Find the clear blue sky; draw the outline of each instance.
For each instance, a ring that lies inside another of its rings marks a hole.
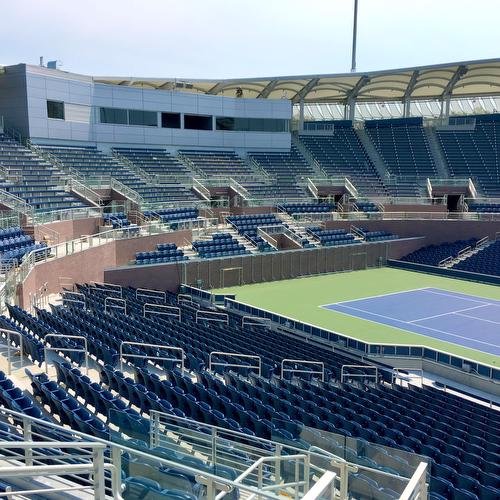
[[[0,64],[38,63],[39,56],[62,61],[64,70],[94,75],[150,76],[197,78],[220,78],[346,72],[350,69],[353,0],[135,0],[15,0],[1,2]],[[500,0],[359,0],[358,71],[374,70],[466,60],[500,57]]]

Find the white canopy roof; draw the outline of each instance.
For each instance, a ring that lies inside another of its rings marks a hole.
[[[500,95],[500,58],[467,62],[461,62],[428,66],[358,73],[231,79],[220,80],[200,79],[153,78],[100,76],[94,77],[94,81],[103,83],[130,86],[218,95],[235,96],[239,88],[243,91],[243,97],[249,98],[290,99],[295,103],[303,99],[305,103],[345,103],[354,98],[358,102],[375,102],[411,100],[437,100],[449,96],[453,98],[476,97]]]

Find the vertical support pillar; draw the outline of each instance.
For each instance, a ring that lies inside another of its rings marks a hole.
[[[302,99],[300,99],[299,104],[299,133],[303,131],[304,129],[304,100]]]
[[[350,99],[348,103],[348,119],[354,122],[355,118],[356,103],[355,99]]]
[[[403,101],[403,117],[405,118],[409,118],[410,116],[410,114],[411,102],[409,98],[405,98]]]

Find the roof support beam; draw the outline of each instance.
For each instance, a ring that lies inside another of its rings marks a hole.
[[[414,70],[406,88],[402,101],[403,103],[403,115],[406,119],[410,116],[411,96],[418,80],[419,74],[419,70]]]
[[[370,78],[365,75],[360,78],[355,85],[347,94],[346,99],[344,105],[344,119],[348,119],[354,121],[355,117],[356,99],[361,89],[370,82]]]
[[[278,82],[278,80],[271,80],[257,96],[257,98],[267,98],[274,89],[276,86]]]
[[[313,78],[291,99],[294,104],[305,98],[310,91],[319,83],[320,79],[318,78]]]
[[[223,89],[226,84],[223,80],[215,85],[207,91],[207,94],[214,95],[219,93]]]
[[[463,65],[458,66],[458,67],[446,86],[441,96],[443,100],[452,94],[453,90],[455,86],[462,77],[468,72],[467,68]]]

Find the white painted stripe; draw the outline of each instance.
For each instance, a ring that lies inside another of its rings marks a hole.
[[[452,314],[456,314],[461,313],[467,311],[490,306],[490,304],[482,304],[482,305],[470,307],[471,308],[466,308],[454,311],[450,311],[445,313],[439,314],[434,315],[417,319],[409,321],[404,321],[407,323],[415,323],[417,322],[426,320],[440,317],[445,316]]]

